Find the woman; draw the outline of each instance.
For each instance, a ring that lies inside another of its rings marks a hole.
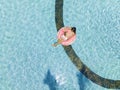
[[[75,35],[76,35],[76,27],[64,27],[64,34],[57,40],[58,41],[54,43],[53,46],[55,47],[60,44],[64,41],[68,40]]]

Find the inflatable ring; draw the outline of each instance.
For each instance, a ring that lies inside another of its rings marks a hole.
[[[60,39],[62,35],[64,35],[65,32],[69,32],[71,30],[69,28],[63,27],[58,31],[57,36],[57,38]],[[69,39],[66,40],[61,43],[62,45],[66,46],[70,45],[75,41],[76,37],[76,35],[75,35]]]

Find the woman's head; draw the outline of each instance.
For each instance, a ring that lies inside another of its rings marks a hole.
[[[76,35],[76,27],[71,27],[71,29]]]

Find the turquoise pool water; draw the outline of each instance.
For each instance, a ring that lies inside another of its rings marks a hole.
[[[61,45],[56,48],[54,48],[50,45],[56,41],[56,34],[57,32],[55,22],[55,0],[23,0],[19,1],[15,0],[1,0],[0,3],[0,90],[109,90],[102,87],[92,82],[86,78],[79,72],[69,59]],[[74,44],[72,45],[77,54],[81,59],[83,63],[87,65],[90,69],[99,75],[105,78],[116,80],[120,80],[120,20],[120,1],[118,0],[70,0],[65,0],[63,10],[64,24],[67,26],[77,26],[77,38]]]

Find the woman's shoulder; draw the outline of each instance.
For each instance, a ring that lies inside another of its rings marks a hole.
[[[70,30],[72,28],[68,26],[65,26],[64,29],[66,29]]]

